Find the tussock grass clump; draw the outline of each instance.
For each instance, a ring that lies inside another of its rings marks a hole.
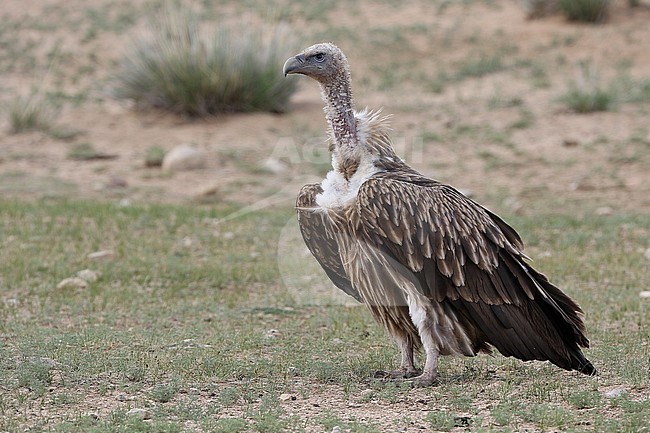
[[[594,23],[604,21],[607,15],[609,0],[559,0],[558,6],[568,19],[572,21],[589,22]]]
[[[47,132],[51,129],[53,120],[55,116],[55,109],[42,98],[33,95],[26,97],[18,97],[8,107],[10,126],[10,132],[15,134],[30,131],[40,131]]]
[[[601,111],[607,111],[613,108],[616,101],[616,93],[613,87],[603,87],[600,81],[598,71],[590,64],[583,62],[578,65],[580,66],[575,80],[569,84],[569,89],[560,99],[573,111],[579,113],[587,113]]]
[[[295,49],[285,28],[280,25],[270,28],[241,22],[235,30],[219,29],[212,35],[201,34],[198,19],[185,12],[166,8],[152,19],[150,35],[136,40],[132,49],[124,57],[116,78],[115,95],[120,98],[133,99],[141,108],[155,107],[190,116],[201,116],[234,111],[261,111],[282,112],[286,110],[288,101],[296,87],[296,80],[285,80],[281,73],[284,60]]]
[[[597,88],[586,89],[572,86],[562,98],[562,99],[571,110],[578,113],[586,113],[602,111],[607,111],[612,107],[614,99],[613,95],[609,90]]]

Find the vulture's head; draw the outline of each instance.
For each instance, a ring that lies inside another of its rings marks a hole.
[[[341,50],[335,45],[331,43],[320,43],[307,48],[295,56],[290,58],[285,62],[283,70],[285,76],[289,74],[301,74],[313,78],[322,84],[326,84],[332,81],[334,77],[347,73],[347,59]]]

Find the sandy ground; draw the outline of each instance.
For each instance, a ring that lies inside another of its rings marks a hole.
[[[423,172],[471,192],[481,201],[522,210],[529,202],[548,197],[571,201],[587,199],[604,207],[646,210],[650,207],[648,103],[620,103],[611,112],[573,114],[558,100],[579,71],[578,62],[589,61],[605,86],[624,74],[638,81],[650,77],[650,54],[644,41],[650,40],[650,9],[642,7],[633,12],[616,2],[607,24],[597,26],[567,23],[560,15],[528,22],[517,2],[476,3],[470,7],[452,6],[432,12],[429,5],[413,1],[400,8],[386,4],[360,8],[353,14],[339,6],[330,13],[329,23],[348,29],[360,20],[369,26],[369,47],[342,37],[340,42],[351,61],[358,106],[382,107],[394,116],[395,143],[402,156]],[[128,102],[108,98],[109,78],[133,37],[145,28],[140,19],[125,31],[101,31],[88,42],[82,41],[83,23],[75,33],[62,28],[41,30],[34,22],[44,24],[58,15],[83,22],[85,2],[9,1],[2,6],[3,16],[23,23],[25,37],[34,42],[33,55],[41,67],[25,73],[19,56],[13,62],[17,67],[2,74],[3,105],[37,87],[41,93],[55,89],[67,93],[84,92],[87,97],[80,104],[64,103],[56,122],[58,128],[79,133],[66,141],[41,132],[10,134],[7,115],[0,120],[0,191],[3,195],[35,197],[68,195],[137,201],[190,202],[226,202],[245,207],[265,198],[289,205],[303,180],[323,178],[327,162],[322,153],[325,126],[317,86],[304,78],[289,113],[282,115],[262,113],[228,115],[195,121],[159,112],[135,112]],[[171,174],[143,166],[146,150],[155,145],[167,150],[181,143],[191,143],[207,153],[205,169]],[[452,76],[461,64],[502,51],[503,70],[483,76],[447,81],[440,92],[426,91],[425,82],[443,71]],[[97,151],[116,156],[112,160],[76,161],[67,156],[78,143],[90,143]],[[544,86],[536,86],[527,65],[534,62],[543,72]],[[522,116],[529,116],[529,125],[511,127]],[[56,48],[61,60],[42,60]],[[98,7],[115,8],[117,4],[94,0]],[[91,61],[93,66],[86,75],[77,71]],[[303,37],[305,46],[317,41],[313,37]]]

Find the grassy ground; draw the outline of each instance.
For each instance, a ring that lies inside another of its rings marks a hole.
[[[336,432],[417,432],[422,431],[637,432],[650,431],[650,303],[638,293],[650,288],[650,200],[650,128],[649,9],[614,1],[607,23],[595,26],[568,23],[561,15],[528,21],[520,3],[511,0],[305,1],[181,1],[199,14],[208,32],[248,18],[287,26],[302,46],[329,39],[344,48],[351,63],[357,107],[383,108],[394,116],[394,138],[398,153],[420,170],[469,191],[504,215],[521,233],[537,266],[583,306],[592,347],[587,353],[601,373],[596,379],[566,372],[545,363],[524,363],[499,356],[441,360],[442,384],[425,390],[371,380],[372,371],[396,366],[398,353],[366,311],[333,289],[303,245],[290,207],[304,177],[322,178],[330,159],[323,155],[324,118],[317,86],[302,80],[290,113],[226,116],[193,122],[158,112],[137,112],[111,98],[118,66],[163,0],[3,0],[0,23],[0,396],[0,432]],[[179,143],[193,143],[206,153],[206,169],[169,175],[149,165]],[[225,219],[232,210],[258,204],[260,199],[285,203],[277,208]],[[56,285],[87,268],[101,275],[84,287]],[[97,260],[88,256],[99,250],[112,252]]]
[[[437,430],[444,431],[586,431],[633,432],[650,431],[650,401],[647,397],[650,384],[650,304],[637,294],[650,286],[649,262],[643,253],[650,243],[650,220],[643,213],[602,216],[540,213],[530,217],[508,217],[528,242],[528,251],[541,269],[583,305],[592,348],[587,354],[601,372],[597,379],[566,372],[544,363],[524,363],[499,356],[468,359],[446,358],[441,363],[442,385],[423,390],[371,380],[371,371],[393,366],[398,354],[362,307],[352,307],[314,289],[310,282],[298,288],[278,256],[294,217],[288,210],[270,210],[220,222],[230,209],[154,205],[120,206],[105,203],[50,200],[34,202],[0,201],[0,431],[119,432],[238,432],[331,431],[338,425],[343,431],[360,432]],[[100,278],[86,287],[56,287],[60,281],[86,268],[100,272]],[[112,256],[93,260],[87,255],[102,250],[112,250]],[[315,268],[307,266],[302,272],[311,274]]]

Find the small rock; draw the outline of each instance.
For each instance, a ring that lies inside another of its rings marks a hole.
[[[613,208],[612,208],[608,206],[602,206],[604,207],[600,207],[595,210],[595,214],[599,216],[607,216],[612,215],[614,211]]]
[[[144,420],[151,419],[152,415],[151,411],[141,408],[134,408],[129,410],[126,414],[127,416],[134,417]]]
[[[287,393],[284,393],[279,396],[279,400],[282,401],[296,400],[296,397],[291,394]]]
[[[184,171],[198,169],[204,167],[205,161],[205,154],[197,149],[193,146],[188,144],[183,144],[173,148],[165,156],[162,163],[162,168],[164,171],[171,172]]]
[[[198,198],[205,198],[216,197],[218,196],[220,191],[220,187],[217,185],[212,184],[214,185],[209,185],[199,188],[194,195]]]
[[[100,274],[99,272],[91,270],[92,269],[85,269],[78,272],[77,273],[77,277],[78,277],[84,280],[89,283],[91,282],[95,282],[99,278]]]
[[[342,431],[341,427],[339,426],[334,426],[331,432],[332,433],[341,433]]]
[[[646,259],[650,260],[650,248],[646,249],[644,254]]]
[[[123,394],[119,394],[116,398],[118,401],[123,402],[127,401],[127,397]]]
[[[129,185],[128,184],[127,180],[119,176],[113,175],[108,180],[105,184],[104,187],[108,189],[116,189],[125,188]]]
[[[88,412],[90,413],[86,413],[86,416],[94,420],[99,420],[99,414],[95,412]]]
[[[84,289],[88,287],[87,281],[81,278],[77,277],[73,277],[71,278],[67,278],[58,283],[56,287],[57,289],[70,288],[77,288]]]
[[[18,306],[20,302],[18,299],[14,298],[10,298],[5,301],[7,306],[14,307]]]
[[[454,426],[459,427],[467,427],[471,424],[472,420],[471,417],[467,416],[455,416],[454,419]]]
[[[374,391],[371,389],[363,389],[365,390],[361,391],[359,395],[361,399],[367,399],[371,397],[373,395]]]
[[[279,337],[282,334],[276,329],[268,329],[265,334],[266,338],[274,339]]]
[[[638,293],[641,298],[650,298],[650,291],[642,291]]]
[[[562,145],[565,147],[576,147],[580,144],[579,143],[577,140],[573,139],[564,139]]]
[[[621,396],[626,390],[622,387],[617,387],[619,388],[614,388],[604,393],[605,397],[610,398],[616,398]]]
[[[283,162],[275,158],[270,157],[266,160],[263,165],[264,168],[274,174],[281,174],[287,172],[289,167]]]
[[[65,368],[66,365],[47,357],[30,357],[26,360],[31,364],[42,365],[52,369],[58,369]]]
[[[89,259],[93,260],[108,259],[112,259],[115,253],[111,250],[103,250],[101,251],[97,251],[89,254],[88,257]]]

